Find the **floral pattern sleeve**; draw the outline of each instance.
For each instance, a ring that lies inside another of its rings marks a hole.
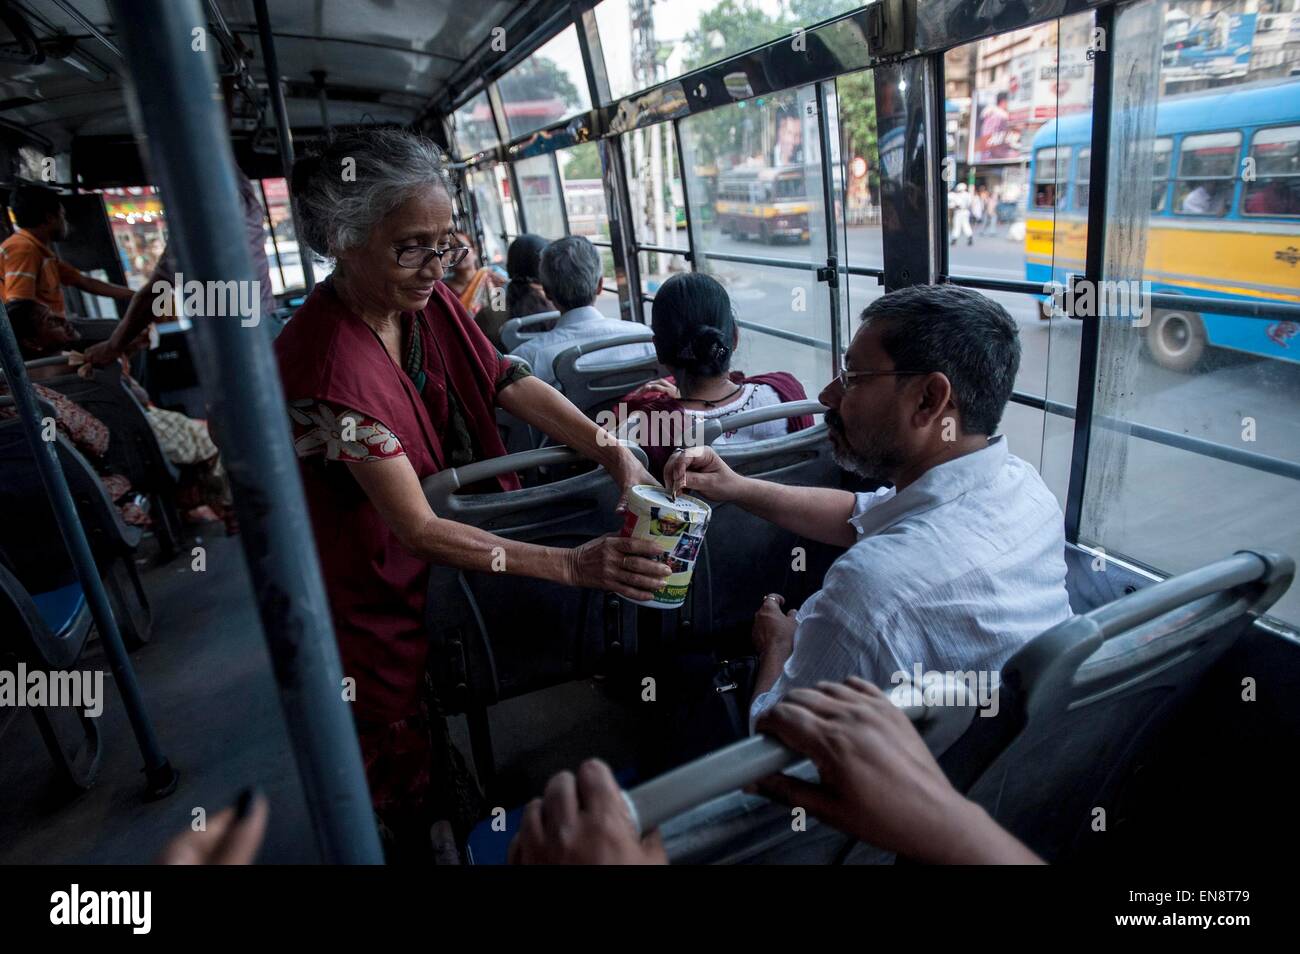
[[[385,424],[366,414],[312,399],[290,402],[289,411],[297,456],[303,458],[322,456],[328,461],[359,462],[375,461],[404,456],[404,451],[397,436]]]

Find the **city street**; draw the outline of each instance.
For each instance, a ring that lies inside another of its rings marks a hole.
[[[1300,558],[1300,498],[1295,481],[1131,437],[1111,429],[1094,429],[1085,524],[1086,537],[1104,541],[1109,551],[1172,572],[1190,569],[1242,548],[1272,549]],[[1300,462],[1300,364],[1212,351],[1200,370],[1186,375],[1158,367],[1145,352],[1139,329],[1117,325],[1103,345],[1099,413],[1294,462]],[[822,243],[772,246],[706,233],[708,251],[809,261],[809,271],[715,261],[707,267],[728,286],[739,319],[830,342],[830,315],[826,287],[813,279],[810,268],[825,261]],[[990,293],[1018,321],[1023,348],[1017,390],[1073,406],[1076,400],[1080,324],[1070,319],[1041,320],[1037,299],[1019,294]],[[1013,404],[1004,417],[1003,429],[1014,452],[1037,466],[1060,500],[1065,501],[1074,421]],[[744,328],[735,366],[750,373],[789,369],[814,397],[830,376],[830,352]],[[949,250],[953,275],[1024,279],[1023,244],[1001,236],[982,236]],[[854,265],[880,265],[882,245],[878,228],[849,229],[847,262]],[[844,321],[846,342],[862,309],[882,292],[875,279],[854,276],[849,279]],[[1275,614],[1300,623],[1300,590],[1280,602]],[[648,291],[657,286],[656,275],[644,275]]]

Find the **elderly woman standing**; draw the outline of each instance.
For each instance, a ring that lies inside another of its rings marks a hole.
[[[419,481],[442,469],[504,454],[492,409],[497,405],[603,465],[622,488],[652,480],[626,448],[599,440],[597,427],[556,391],[498,354],[440,278],[466,254],[451,228],[452,203],[440,153],[429,140],[401,130],[371,130],[334,138],[321,153],[297,163],[291,187],[304,238],[315,251],[335,261],[333,274],[316,288],[274,342],[345,674],[355,680],[354,710],[374,804],[393,857],[427,857],[430,821],[451,819],[462,834],[476,812],[444,723],[424,695],[427,642],[423,621],[429,563],[480,571],[503,567],[511,573],[646,598],[667,572],[644,542],[604,536],[571,550],[520,543],[433,515]],[[513,473],[495,482],[502,491],[520,487]]]

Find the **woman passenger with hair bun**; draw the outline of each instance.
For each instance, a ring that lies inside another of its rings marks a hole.
[[[484,572],[501,569],[561,584],[611,590],[633,599],[647,599],[668,573],[651,542],[606,535],[570,550],[522,543],[434,515],[419,481],[441,470],[505,454],[493,415],[497,406],[603,465],[622,490],[654,480],[626,448],[615,443],[552,387],[501,357],[441,278],[467,254],[452,230],[452,204],[441,152],[426,138],[393,128],[338,135],[293,170],[292,191],[303,240],[335,265],[276,338],[275,348],[344,674],[355,680],[354,713],[373,801],[391,860],[429,860],[431,825],[463,839],[481,811],[476,792],[450,739],[436,700],[426,696],[425,598],[430,563]],[[513,473],[482,489],[509,491],[521,486]],[[355,176],[341,175],[349,160]]]
[[[692,426],[709,419],[718,420],[724,433],[713,443],[713,447],[774,437],[812,427],[812,416],[800,416],[727,431],[725,420],[741,412],[792,401],[806,400],[805,390],[795,377],[784,371],[747,376],[729,368],[740,338],[727,291],[714,277],[697,271],[672,275],[656,293],[652,307],[653,340],[659,362],[672,376],[647,384],[625,398],[630,435],[641,437],[654,474],[659,476],[674,447],[643,440],[658,430],[647,423],[635,428],[634,415],[667,412],[682,416],[681,434],[692,434]]]

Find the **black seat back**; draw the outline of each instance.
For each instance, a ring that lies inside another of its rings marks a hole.
[[[83,599],[72,617],[58,633],[51,632],[31,596],[7,566],[5,560],[0,560],[0,670],[15,671],[19,661],[32,669],[49,672],[73,670],[85,646],[90,627],[90,614]],[[93,719],[80,710],[67,706],[36,706],[31,709],[48,751],[64,779],[79,788],[89,788],[96,776],[101,762],[101,750],[98,730]],[[22,708],[6,706],[0,710],[0,737],[17,718]]]
[[[18,419],[0,421],[0,512],[6,516],[0,523],[0,546],[9,557],[14,573],[32,593],[55,589],[75,580],[75,574],[34,459]],[[139,542],[141,532],[124,524],[88,461],[60,434],[56,435],[55,448],[93,552],[102,572],[119,556],[130,553]]]
[[[636,650],[635,606],[609,593],[563,586],[501,572],[465,572],[435,565],[431,570],[428,596],[427,625],[431,640],[431,673],[442,703],[451,711],[465,711],[604,670]],[[507,472],[578,461],[578,455],[567,448],[547,448],[450,469],[426,479],[422,486],[436,515],[475,526],[501,536],[540,545],[569,548],[620,529],[624,518],[614,512],[620,492],[602,469],[545,485],[495,494],[456,494],[457,489]]]
[[[1230,648],[1239,635],[1283,594],[1295,574],[1290,557],[1244,551],[1197,570],[1154,584],[1081,616],[1074,616],[1031,641],[1005,663],[996,717],[973,717],[967,730],[940,760],[953,783],[1048,861],[1065,860],[1080,851],[1102,826],[1121,822],[1098,811],[1109,811],[1150,745],[1196,689],[1204,673]]]
[[[165,456],[150,426],[144,409],[128,389],[117,365],[95,370],[90,380],[74,374],[43,380],[41,384],[64,395],[103,422],[109,429],[111,437],[104,461],[111,471],[128,477],[135,488],[144,493],[158,492],[169,496],[174,494],[178,471]]]

